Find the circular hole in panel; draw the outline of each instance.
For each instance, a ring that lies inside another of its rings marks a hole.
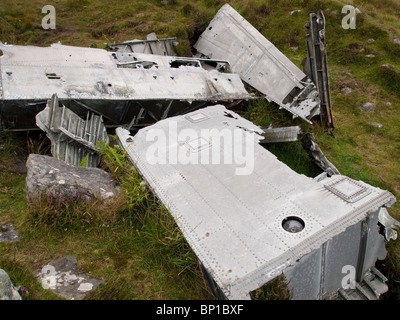
[[[298,233],[302,231],[304,229],[305,225],[304,221],[300,218],[295,216],[289,216],[282,221],[282,226],[285,231],[292,233]]]

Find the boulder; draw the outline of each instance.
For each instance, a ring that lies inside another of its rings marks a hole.
[[[18,292],[14,287],[7,273],[2,269],[0,269],[0,300],[22,300],[22,299]]]
[[[43,288],[48,289],[65,298],[71,300],[78,300],[83,298],[90,292],[98,287],[104,280],[95,279],[80,271],[76,266],[77,261],[75,257],[71,256],[67,256],[48,264],[41,269],[37,274],[37,278],[41,281]]]
[[[78,198],[88,200],[91,198],[106,199],[115,196],[119,193],[119,189],[111,175],[103,170],[97,168],[79,167],[66,163],[62,160],[57,159],[49,156],[34,154],[30,154],[27,161],[26,192],[28,202],[42,194],[50,195],[64,199]]]

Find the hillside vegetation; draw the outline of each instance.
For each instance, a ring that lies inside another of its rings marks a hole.
[[[248,1],[226,1],[232,6],[300,68],[302,59],[306,56],[305,27],[309,13],[323,10],[326,20],[326,41],[328,45],[328,67],[335,128],[333,136],[327,135],[320,127],[307,125],[299,119],[292,120],[287,112],[264,102],[252,102],[247,105],[243,115],[258,125],[301,125],[304,132],[312,131],[325,155],[343,174],[390,191],[400,200],[400,45],[395,41],[400,38],[400,0],[347,1],[289,0],[250,0]],[[37,135],[2,133],[0,137],[0,223],[13,222],[23,239],[16,244],[0,243],[0,265],[19,286],[30,289],[27,299],[57,299],[55,295],[43,289],[33,276],[38,268],[65,255],[77,256],[79,268],[107,281],[91,294],[87,299],[207,299],[211,297],[194,257],[173,221],[151,194],[128,188],[137,181],[126,163],[120,172],[129,172],[129,178],[117,177],[132,197],[125,200],[106,218],[87,223],[80,221],[61,227],[34,221],[42,211],[33,216],[27,209],[25,198],[25,175],[19,169],[29,152],[46,153],[46,139]],[[0,0],[0,41],[13,44],[47,46],[59,41],[66,45],[105,48],[105,43],[117,43],[133,39],[145,39],[148,33],[155,32],[158,37],[177,37],[179,44],[175,51],[182,56],[192,56],[192,45],[225,1],[196,0],[122,0],[117,2],[101,0]],[[314,177],[320,170],[308,159],[299,142],[269,145],[268,149],[295,170]],[[388,243],[388,257],[380,267],[390,280],[390,292],[385,298],[397,299],[400,292],[400,241]],[[347,3],[359,8],[355,29],[342,29],[341,22],[344,16],[340,11]],[[56,7],[56,30],[43,30],[41,9],[46,3]],[[116,169],[124,157],[106,149],[105,154],[109,167]],[[365,113],[360,107],[363,102],[375,102],[375,112]],[[400,206],[397,202],[388,212],[400,221]],[[344,86],[353,89],[349,95],[341,93]],[[381,128],[374,126],[374,122],[382,124]],[[85,209],[89,216],[92,211]]]

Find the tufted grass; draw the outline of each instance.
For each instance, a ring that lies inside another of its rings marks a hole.
[[[233,0],[228,2],[247,19],[299,67],[306,54],[304,24],[308,21],[308,13],[323,9],[327,21],[326,36],[328,47],[328,63],[335,130],[334,137],[326,135],[318,126],[310,126],[297,119],[292,122],[291,115],[271,104],[260,102],[246,104],[242,115],[259,125],[300,125],[304,132],[312,131],[327,158],[344,174],[390,191],[399,199],[400,193],[400,93],[399,89],[400,47],[392,41],[400,38],[399,2],[394,0],[326,0],[251,0],[246,2]],[[33,233],[30,222],[26,222],[27,214],[24,190],[24,173],[20,171],[28,149],[26,135],[1,133],[0,142],[0,222],[13,222],[23,238],[18,245],[0,244],[0,262],[17,282],[32,281],[18,276],[24,270],[32,271],[45,263],[68,254],[77,255],[79,267],[108,281],[87,299],[147,299],[168,298],[201,299],[210,297],[199,274],[195,258],[164,208],[140,184],[140,177],[128,167],[107,163],[127,192],[127,205],[113,213],[113,219],[103,227],[99,224],[92,224],[87,228],[36,228]],[[100,0],[53,0],[57,16],[56,30],[42,30],[41,25],[41,9],[49,1],[41,0],[3,0],[0,7],[0,41],[15,44],[46,46],[58,41],[66,45],[105,48],[105,43],[115,43],[136,38],[144,39],[148,33],[155,32],[160,37],[177,37],[179,44],[176,50],[179,55],[192,56],[192,45],[225,1],[197,0],[184,1],[180,0],[124,0],[116,2]],[[319,171],[303,151],[298,142],[288,144],[278,144],[266,146],[281,160],[298,172],[314,177]],[[397,240],[388,243],[388,256],[381,267],[390,280],[389,299],[398,299],[400,294],[400,246]],[[346,4],[352,4],[360,9],[354,30],[341,29],[341,8]],[[372,113],[364,113],[359,106],[366,101],[376,102],[376,110]],[[400,221],[400,204],[395,204],[388,212]],[[339,91],[346,86],[352,88],[352,93],[345,96]],[[32,139],[31,148],[41,149],[44,145]],[[372,121],[384,124],[380,129],[370,125]],[[382,68],[382,63],[392,66],[392,72]],[[42,299],[50,298],[38,288]],[[119,149],[114,149],[118,156],[124,158]],[[290,15],[292,10],[301,10]]]

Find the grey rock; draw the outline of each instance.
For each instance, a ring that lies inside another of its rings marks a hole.
[[[352,93],[352,89],[349,87],[343,87],[342,89],[341,87],[341,92],[343,95],[347,95],[351,93]]]
[[[27,161],[26,191],[28,202],[40,194],[45,194],[63,198],[79,198],[88,199],[92,198],[105,199],[115,196],[119,193],[119,189],[111,175],[103,170],[97,168],[79,167],[65,163],[64,161],[48,156],[34,154],[30,154]]]
[[[367,123],[377,128],[382,128],[383,126],[383,125],[377,122],[369,122]]]
[[[373,58],[376,56],[373,54],[367,54],[366,57],[369,58]]]
[[[397,74],[398,72],[393,66],[386,64],[381,65],[381,68],[384,69],[385,69],[392,72]]]
[[[50,263],[37,272],[37,277],[41,282],[43,287],[50,290],[63,297],[70,300],[79,300],[85,297],[90,292],[98,287],[103,281],[103,280],[91,278],[88,274],[81,272],[76,266],[77,261],[75,257],[71,256],[67,256]]]
[[[0,242],[16,242],[20,240],[18,234],[14,228],[12,224],[4,224],[0,225]]]
[[[22,299],[17,290],[13,285],[7,273],[2,269],[0,269],[0,300],[22,300]]]
[[[376,41],[372,38],[371,38],[367,40],[368,43],[372,43]]]
[[[394,43],[400,45],[400,40],[395,38],[393,41]]]
[[[375,103],[371,102],[366,102],[361,105],[361,109],[366,112],[373,112],[375,109]]]

